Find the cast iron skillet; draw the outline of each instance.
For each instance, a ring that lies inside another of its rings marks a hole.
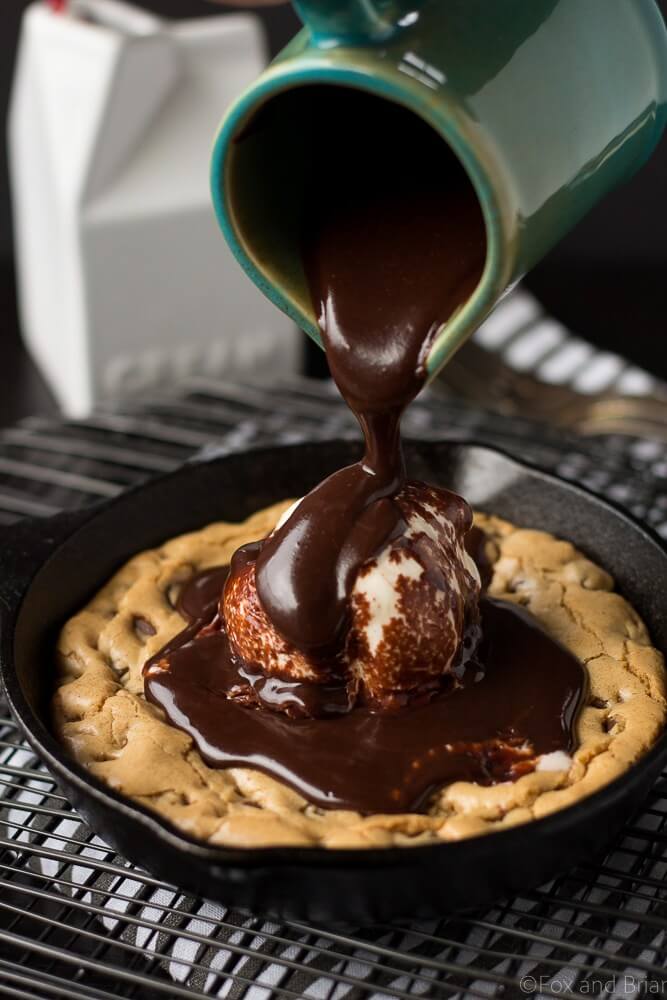
[[[100,835],[128,859],[182,888],[259,912],[318,921],[367,921],[413,916],[433,916],[487,902],[505,894],[536,885],[602,849],[637,807],[667,760],[667,735],[636,766],[591,797],[550,817],[501,832],[456,843],[388,850],[331,850],[295,848],[237,849],[208,847],[187,837],[145,809],[114,793],[69,759],[49,732],[48,705],[53,682],[53,645],[59,627],[133,553],[216,519],[238,520],[273,501],[302,494],[325,475],[358,457],[358,445],[339,441],[256,451],[191,464],[95,508],[18,525],[0,539],[0,667],[9,702],[30,741],[76,806]],[[613,574],[619,588],[643,616],[659,649],[667,650],[667,607],[664,600],[667,554],[658,540],[631,518],[583,490],[485,448],[459,444],[410,442],[407,452],[410,475],[455,488],[477,506],[527,526],[536,526],[567,537]]]

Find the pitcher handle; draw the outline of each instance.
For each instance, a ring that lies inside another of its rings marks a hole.
[[[342,41],[361,44],[373,41],[382,41],[394,33],[407,18],[413,24],[418,15],[416,9],[420,3],[397,0],[292,0],[298,14],[316,42]]]

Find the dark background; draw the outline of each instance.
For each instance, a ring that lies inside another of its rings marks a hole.
[[[618,351],[657,374],[667,377],[667,135],[650,163],[630,182],[607,198],[530,275],[527,282],[548,309],[574,331],[607,348]],[[56,408],[41,380],[20,347],[15,302],[12,257],[11,219],[5,157],[0,161],[0,313],[2,328],[0,343],[0,427],[32,412],[55,412]],[[0,27],[0,117],[4,123],[20,22],[27,0],[1,0]],[[273,54],[278,51],[295,32],[300,24],[289,5],[261,10]],[[189,17],[219,13],[220,7],[205,0],[142,0],[144,6],[166,17]],[[667,0],[659,0],[663,15],[667,15]],[[567,56],[564,52],[563,73],[567,73]]]

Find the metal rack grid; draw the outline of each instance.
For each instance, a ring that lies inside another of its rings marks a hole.
[[[188,896],[127,864],[94,835],[58,791],[0,703],[0,996],[40,1000],[50,998],[164,997],[294,998],[353,1000],[418,997],[520,997],[536,991],[545,996],[602,994],[624,996],[665,991],[667,904],[663,882],[667,865],[667,773],[656,785],[642,815],[632,818],[611,851],[547,885],[504,901],[488,910],[427,923],[332,930],[293,922],[276,923]],[[270,388],[191,379],[176,397],[166,395],[100,410],[87,422],[30,420],[0,434],[0,522],[8,523],[23,515],[44,515],[109,497],[145,476],[168,470],[202,448],[216,453],[269,440],[285,442],[355,433],[348,416],[326,384],[289,380]],[[610,439],[590,445],[520,420],[501,419],[433,395],[411,409],[407,431],[423,437],[464,437],[496,444],[575,479],[623,503],[667,536],[667,449],[654,442]]]

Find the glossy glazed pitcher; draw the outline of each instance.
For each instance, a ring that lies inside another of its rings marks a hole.
[[[484,318],[501,296],[529,269],[608,191],[633,174],[651,154],[665,126],[667,94],[667,32],[654,0],[374,0],[300,0],[295,4],[306,26],[225,115],[215,142],[212,164],[212,191],[218,220],[235,255],[256,284],[316,340],[320,338],[304,276],[301,255],[302,221],[317,211],[317,204],[305,203],[309,172],[317,171],[322,140],[291,96],[296,88],[355,88],[405,107],[429,123],[463,165],[473,185],[485,222],[487,247],[485,268],[475,291],[438,332],[427,361],[431,377]],[[346,142],[345,120],[322,123],[329,141]]]

